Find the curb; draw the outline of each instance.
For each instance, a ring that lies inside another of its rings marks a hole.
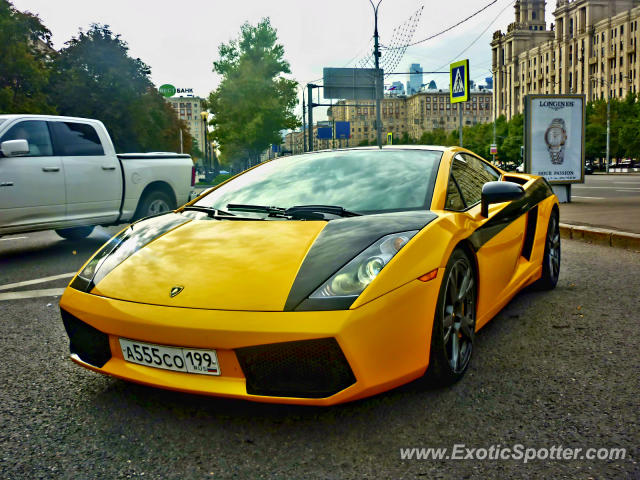
[[[600,245],[626,249],[640,251],[640,234],[612,230],[594,227],[579,226],[560,223],[560,229],[561,237]]]

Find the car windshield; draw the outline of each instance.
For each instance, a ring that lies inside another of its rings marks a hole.
[[[389,211],[428,209],[442,152],[434,150],[384,150],[346,150],[285,157],[264,164],[225,184],[197,202],[197,206],[224,209],[230,204],[250,204],[287,208],[300,205],[335,205],[351,211],[362,213],[375,213]]]

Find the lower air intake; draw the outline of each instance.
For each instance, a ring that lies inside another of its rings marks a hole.
[[[335,338],[318,339],[271,344],[237,349],[236,354],[246,379],[247,394],[282,397],[317,398],[329,397],[355,383],[355,378],[347,361]]]
[[[61,310],[62,320],[70,340],[70,352],[77,355],[83,361],[93,366],[100,368],[104,366],[111,357],[108,335],[83,322],[74,316],[62,309]]]

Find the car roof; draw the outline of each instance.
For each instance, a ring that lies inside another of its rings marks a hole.
[[[35,120],[33,119],[44,120],[66,120],[73,121],[96,122],[100,121],[96,119],[78,117],[74,117],[53,115],[27,114],[0,114],[0,119],[7,120],[18,119],[28,119]]]

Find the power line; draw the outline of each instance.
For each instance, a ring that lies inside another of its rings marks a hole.
[[[498,19],[502,14],[505,10],[515,3],[515,0],[513,0],[505,6],[498,14],[475,39],[452,60],[438,69],[442,68],[452,62],[458,59],[474,45],[487,31]]]
[[[422,40],[398,47],[393,48],[405,48],[417,45],[433,39],[446,33],[452,30],[473,18],[487,9],[491,6],[498,2],[498,0],[494,0],[482,8],[466,18],[451,26],[446,29],[441,31]]]

